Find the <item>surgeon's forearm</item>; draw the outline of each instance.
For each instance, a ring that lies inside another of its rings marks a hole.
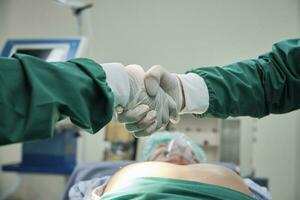
[[[56,121],[62,116],[69,116],[72,121],[77,125],[91,132],[96,132],[111,120],[113,112],[113,103],[114,96],[106,81],[106,76],[104,71],[101,66],[89,59],[77,59],[66,62],[48,63],[34,57],[23,55],[15,55],[12,59],[0,58],[0,111],[1,115],[0,126],[0,145],[36,139],[47,138],[52,135],[52,131]]]
[[[204,79],[209,91],[209,107],[205,115],[206,116],[225,118],[231,116],[243,116],[262,117],[272,113],[285,113],[300,108],[300,41],[296,39],[280,42],[274,45],[272,51],[259,57],[258,59],[244,61],[232,64],[222,67],[214,67],[200,68],[189,71],[199,75]]]

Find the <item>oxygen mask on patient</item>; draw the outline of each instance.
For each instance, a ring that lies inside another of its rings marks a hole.
[[[166,161],[173,162],[171,161],[179,162],[176,164],[187,164],[200,163],[200,160],[195,154],[190,143],[185,139],[184,135],[181,135],[171,140],[165,147],[165,149],[163,153],[164,156]]]
[[[184,165],[206,162],[205,154],[201,148],[201,147],[191,141],[188,137],[181,133],[175,132],[157,132],[149,138],[146,144],[144,151],[144,160],[152,161],[156,161],[167,162],[175,164]]]

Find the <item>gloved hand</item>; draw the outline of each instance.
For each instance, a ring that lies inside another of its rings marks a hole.
[[[184,101],[184,97],[183,90],[181,82],[179,78],[176,74],[169,73],[167,70],[162,67],[158,65],[156,65],[147,71],[144,80],[145,87],[148,95],[152,97],[154,97],[157,95],[161,95],[160,93],[166,92],[171,98],[175,101],[178,112],[180,112],[184,106],[185,102]],[[179,116],[178,114],[176,115],[172,115],[170,121],[171,119],[171,122],[175,123],[179,121]]]
[[[187,113],[198,114],[202,114],[206,112],[209,106],[209,97],[208,88],[206,84],[204,79],[199,75],[194,73],[181,74],[177,74],[169,73],[167,70],[160,66],[153,66],[150,70],[146,72],[145,78],[144,82],[146,90],[149,96],[154,96],[162,92],[158,89],[162,88],[164,92],[170,95],[172,99],[176,102],[177,108],[180,114]],[[175,123],[179,121],[179,116],[173,115],[175,116],[171,116],[171,122]]]
[[[157,92],[156,95],[149,96],[146,91],[144,85],[144,78],[145,72],[140,66],[136,65],[130,65],[125,68],[127,72],[129,80],[129,86],[130,90],[128,103],[124,106],[117,106],[116,109],[117,117],[119,121],[125,123],[127,129],[131,132],[137,137],[150,135],[151,133],[160,128],[168,123],[170,119],[170,115],[177,115],[178,112],[176,104],[173,99],[160,88],[156,88]]]

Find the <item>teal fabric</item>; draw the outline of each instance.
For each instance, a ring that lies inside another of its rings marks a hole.
[[[56,122],[65,116],[69,116],[72,122],[94,134],[111,120],[113,112],[113,94],[106,82],[106,76],[101,66],[89,59],[76,59],[65,62],[48,63],[42,60],[27,55],[17,54],[10,58],[0,58],[0,111],[1,115],[0,126],[0,145],[37,139],[47,138],[52,136],[52,131]]]
[[[201,116],[211,117],[226,118],[230,116],[248,116],[260,118],[272,113],[276,114],[289,112],[300,108],[300,39],[292,39],[277,43],[273,46],[272,51],[261,56],[257,59],[243,61],[235,63],[222,67],[207,67],[199,68],[189,71],[197,74],[204,78],[209,90],[209,107],[207,112]]]
[[[173,200],[237,200],[254,200],[254,198],[246,195],[240,192],[229,189],[224,187],[208,184],[192,181],[173,179],[162,178],[148,177],[143,178],[138,178],[131,182],[123,188],[118,190],[117,192],[107,193],[98,199],[101,200],[147,200],[145,199],[154,200],[158,199]]]

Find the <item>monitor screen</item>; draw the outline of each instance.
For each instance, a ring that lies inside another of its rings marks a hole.
[[[3,49],[0,55],[6,57],[10,57],[16,53],[20,53],[30,55],[44,60],[48,62],[57,62],[69,60],[82,55],[85,45],[85,38],[67,38],[65,39],[15,39],[7,40]]]
[[[50,54],[53,49],[47,48],[49,49],[29,49],[21,48],[23,49],[18,49],[17,48],[16,53],[20,53],[29,55],[40,58],[41,59],[47,60],[47,58],[48,58]]]

